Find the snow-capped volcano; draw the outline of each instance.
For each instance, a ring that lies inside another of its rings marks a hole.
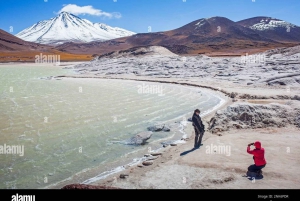
[[[57,16],[48,20],[41,21],[22,31],[15,35],[26,41],[34,42],[44,44],[61,44],[67,42],[80,42],[103,41],[123,37],[134,35],[135,33],[121,28],[115,27],[111,27],[105,24],[101,23],[93,23],[85,19],[82,19],[74,15],[67,12],[62,12]]]
[[[292,28],[296,27],[296,26],[288,22],[281,20],[270,18],[264,18],[266,19],[261,19],[261,21],[249,27],[250,28],[255,30],[259,30],[261,31],[265,30],[274,29],[279,27],[289,29],[287,28]]]
[[[239,24],[246,27],[250,28],[254,30],[263,31],[270,30],[274,30],[278,28],[282,28],[286,29],[291,28],[296,28],[297,26],[291,23],[287,22],[283,20],[278,19],[269,17],[256,17],[244,20],[243,20],[237,23]]]
[[[284,42],[299,42],[300,40],[300,27],[286,21],[270,17],[254,17],[237,22],[237,24],[238,24],[251,29],[255,31],[259,34],[267,38],[269,38],[273,40]]]

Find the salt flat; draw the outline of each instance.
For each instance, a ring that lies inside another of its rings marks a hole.
[[[203,145],[199,150],[191,150],[193,145],[193,130],[191,124],[186,124],[185,131],[188,135],[187,143],[173,147],[167,147],[162,152],[162,156],[155,160],[152,166],[145,166],[129,167],[122,173],[130,175],[125,179],[119,178],[119,173],[97,182],[92,185],[111,186],[125,188],[152,188],[159,189],[164,188],[177,189],[230,188],[237,189],[241,188],[258,189],[270,188],[274,189],[290,188],[299,188],[299,176],[296,169],[300,166],[298,145],[300,141],[299,135],[300,65],[300,45],[292,48],[284,48],[272,50],[248,57],[208,57],[204,55],[184,57],[164,52],[158,47],[142,48],[129,52],[118,52],[101,56],[90,62],[77,65],[75,69],[80,75],[71,77],[89,77],[105,79],[119,79],[147,81],[187,85],[210,88],[224,93],[233,100],[216,112],[204,117],[207,128]],[[252,157],[246,153],[247,144],[256,140],[260,140],[265,148],[268,164],[264,171],[264,178],[260,180],[249,180],[245,175],[247,167],[253,163]],[[230,157],[223,153],[219,154],[211,154],[206,151],[212,145],[225,145],[231,148]],[[246,119],[240,117],[251,115],[250,110],[254,116],[259,115],[270,120],[259,120],[253,124]],[[235,118],[231,119],[230,115],[222,116],[230,109],[228,106],[236,108]],[[212,127],[212,117],[217,119],[218,124]],[[253,109],[246,110],[248,106]],[[274,103],[279,105],[275,107]]]

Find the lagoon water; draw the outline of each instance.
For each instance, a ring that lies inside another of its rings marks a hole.
[[[163,142],[169,142],[181,139],[184,134],[180,123],[191,116],[191,112],[196,108],[201,108],[202,112],[207,112],[223,101],[209,91],[193,87],[188,87],[166,84],[118,80],[86,79],[65,78],[61,80],[51,79],[40,79],[46,77],[73,73],[72,70],[62,69],[62,67],[26,65],[0,65],[0,146],[9,145],[24,146],[24,157],[17,154],[0,154],[0,189],[21,188],[25,189],[32,188],[60,188],[63,184],[84,182],[89,183],[88,179],[108,172],[114,168],[139,160],[147,151],[161,148]],[[145,146],[126,145],[120,142],[129,138],[140,132],[146,131],[147,127],[157,123],[167,123],[171,125],[171,132],[155,133]],[[156,90],[140,90],[146,87]]]

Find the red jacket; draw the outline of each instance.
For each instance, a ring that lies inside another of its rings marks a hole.
[[[254,155],[254,161],[256,166],[263,166],[267,164],[267,163],[264,157],[265,149],[261,147],[261,143],[258,141],[254,143],[254,145],[256,149],[252,150],[251,150],[249,145],[247,148],[247,152],[250,154]]]

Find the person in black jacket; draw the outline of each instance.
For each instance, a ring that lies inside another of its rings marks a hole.
[[[192,119],[193,124],[195,132],[195,139],[194,148],[198,148],[203,144],[201,144],[202,142],[202,138],[204,134],[205,127],[202,122],[200,115],[199,117],[200,114],[200,110],[198,109],[197,108],[194,112]]]

